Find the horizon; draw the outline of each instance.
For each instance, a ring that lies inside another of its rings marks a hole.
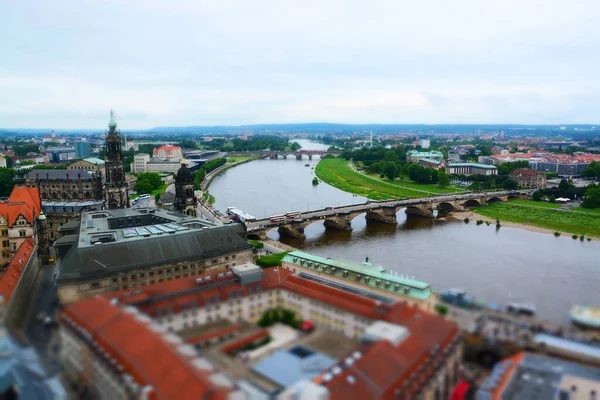
[[[521,128],[539,129],[548,128],[558,128],[563,127],[575,129],[579,128],[583,129],[580,133],[589,132],[594,132],[599,124],[588,123],[568,124],[529,124],[507,123],[441,123],[437,124],[419,123],[356,123],[322,122],[304,122],[300,123],[274,123],[252,124],[228,125],[193,125],[179,126],[175,125],[167,126],[157,126],[148,128],[128,129],[123,129],[118,124],[117,129],[123,132],[144,132],[162,129],[174,129],[178,130],[187,129],[222,129],[227,128],[231,129],[248,128],[266,128],[270,127],[279,128],[300,126],[329,125],[340,127],[357,127],[355,128],[378,127],[400,128],[419,127],[429,128],[440,127],[465,127],[496,128],[509,127],[514,129]],[[66,132],[64,133],[79,131],[91,133],[100,133],[109,130],[105,128],[33,128],[29,127],[17,128],[10,128],[0,127],[0,134],[5,134],[11,132],[20,132],[24,133],[36,131],[53,132]],[[301,132],[287,132],[290,133],[303,133]],[[304,132],[307,133],[319,133],[317,132]],[[271,132],[274,133],[283,133],[281,132]]]
[[[59,0],[49,3],[27,0],[0,3],[0,14],[6,17],[0,31],[6,45],[0,67],[0,124],[16,129],[101,129],[108,122],[108,109],[115,108],[122,129],[143,130],[166,126],[229,126],[333,121],[346,124],[367,124],[374,120],[382,124],[496,124],[559,125],[586,124],[597,119],[600,106],[600,24],[600,3],[589,0],[568,4],[557,0],[520,2],[516,0],[494,1],[460,0],[451,4],[441,1],[425,4],[381,0],[371,5],[334,0],[324,4],[315,0],[283,3],[263,0],[250,4],[234,0],[216,2],[183,0],[166,5],[156,0],[102,1]]]

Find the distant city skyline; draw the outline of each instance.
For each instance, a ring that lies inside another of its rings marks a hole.
[[[52,2],[26,0],[0,2],[2,49],[0,56],[0,128],[103,129],[113,107],[121,129],[132,130],[164,126],[198,126],[312,122],[406,124],[594,124],[600,122],[600,3],[588,0],[571,3],[556,0],[423,2],[393,1],[358,2],[339,0],[320,2],[314,0],[279,2],[266,0],[217,2],[184,0],[167,3],[156,0],[115,1],[59,0]]]

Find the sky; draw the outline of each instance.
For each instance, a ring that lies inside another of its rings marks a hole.
[[[0,0],[0,128],[98,129],[105,128],[112,108],[122,129],[142,129],[160,126],[222,125],[315,122],[359,123],[514,123],[537,124],[600,123],[600,2],[596,0],[409,0],[216,0],[52,0]]]

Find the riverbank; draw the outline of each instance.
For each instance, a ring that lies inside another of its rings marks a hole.
[[[367,197],[374,200],[382,200],[412,198],[433,196],[441,194],[453,193],[459,191],[455,188],[442,188],[436,185],[418,184],[413,182],[391,181],[386,181],[382,179],[364,174],[354,170],[349,164],[347,160],[340,158],[324,158],[317,165],[315,169],[316,176],[322,181],[338,189],[351,193]]]
[[[232,163],[228,162],[222,166],[214,170],[207,174],[202,182],[201,187],[202,191],[207,191],[210,185],[215,178],[222,173],[231,168],[257,159],[258,158],[245,158],[240,161],[236,161]]]
[[[529,207],[521,205],[503,204],[496,203],[488,206],[475,208],[469,211],[452,213],[455,219],[462,220],[469,218],[471,223],[481,220],[485,222],[489,222],[495,229],[496,219],[500,219],[501,226],[506,227],[513,227],[523,229],[534,232],[552,234],[559,232],[563,235],[583,235],[586,237],[600,238],[600,216],[581,214],[583,213],[573,213],[556,209],[540,207]]]

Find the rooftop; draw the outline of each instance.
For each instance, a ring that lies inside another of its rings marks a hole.
[[[90,180],[94,179],[94,174],[87,171],[70,170],[50,169],[31,170],[27,175],[27,179],[34,181],[36,180],[47,181],[53,181],[82,180]]]
[[[287,254],[283,260],[285,262],[302,266],[310,267],[313,263],[342,269],[351,272],[376,279],[378,279],[401,285],[409,288],[407,295],[417,298],[426,299],[431,295],[431,290],[430,286],[427,282],[410,279],[406,277],[391,274],[384,268],[380,266],[374,266],[369,263],[358,263],[340,260],[334,260],[298,251],[294,251]]]
[[[480,387],[478,394],[479,399],[491,398],[506,399],[531,399],[535,398],[544,399],[567,399],[580,398],[575,396],[581,395],[585,398],[590,398],[590,390],[583,392],[583,386],[595,388],[596,393],[600,393],[600,369],[598,369],[548,356],[542,354],[526,353],[519,353],[496,365],[492,374]],[[573,391],[573,382],[577,382],[579,386]]]
[[[234,388],[230,381],[219,376],[207,360],[188,353],[178,351],[179,347],[186,346],[177,338],[167,333],[131,307],[121,308],[102,297],[95,297],[66,306],[63,315],[66,322],[72,329],[85,331],[96,346],[100,348],[121,367],[124,372],[132,376],[140,386],[152,386],[149,398],[166,399],[188,399],[200,397],[210,399],[224,399]]]
[[[337,361],[329,357],[300,345],[286,350],[277,350],[270,356],[257,364],[253,368],[254,371],[259,373],[282,387],[290,386],[302,380],[309,380],[318,376],[323,370],[332,366]]]
[[[11,262],[9,263],[0,279],[0,297],[2,297],[7,304],[10,301],[11,297],[19,282],[21,276],[25,267],[29,261],[34,251],[34,244],[32,238],[27,238],[19,247]]]
[[[122,209],[84,212],[81,216],[78,229],[74,233],[79,236],[75,244],[59,250],[63,256],[59,263],[59,275],[56,282],[93,279],[112,274],[116,271],[145,267],[188,260],[199,260],[239,251],[250,249],[251,245],[245,240],[243,227],[238,224],[224,225],[217,225],[206,220],[160,209],[140,208],[138,209]]]
[[[93,157],[89,157],[91,158],[86,158],[82,160],[96,165],[104,165],[105,163],[105,161],[101,159]]]
[[[0,203],[0,214],[7,222],[9,226],[13,226],[21,214],[26,219],[28,223],[32,224],[35,218],[38,218],[42,209],[40,197],[38,188],[32,188],[21,185],[15,185],[7,202],[3,203]]]

